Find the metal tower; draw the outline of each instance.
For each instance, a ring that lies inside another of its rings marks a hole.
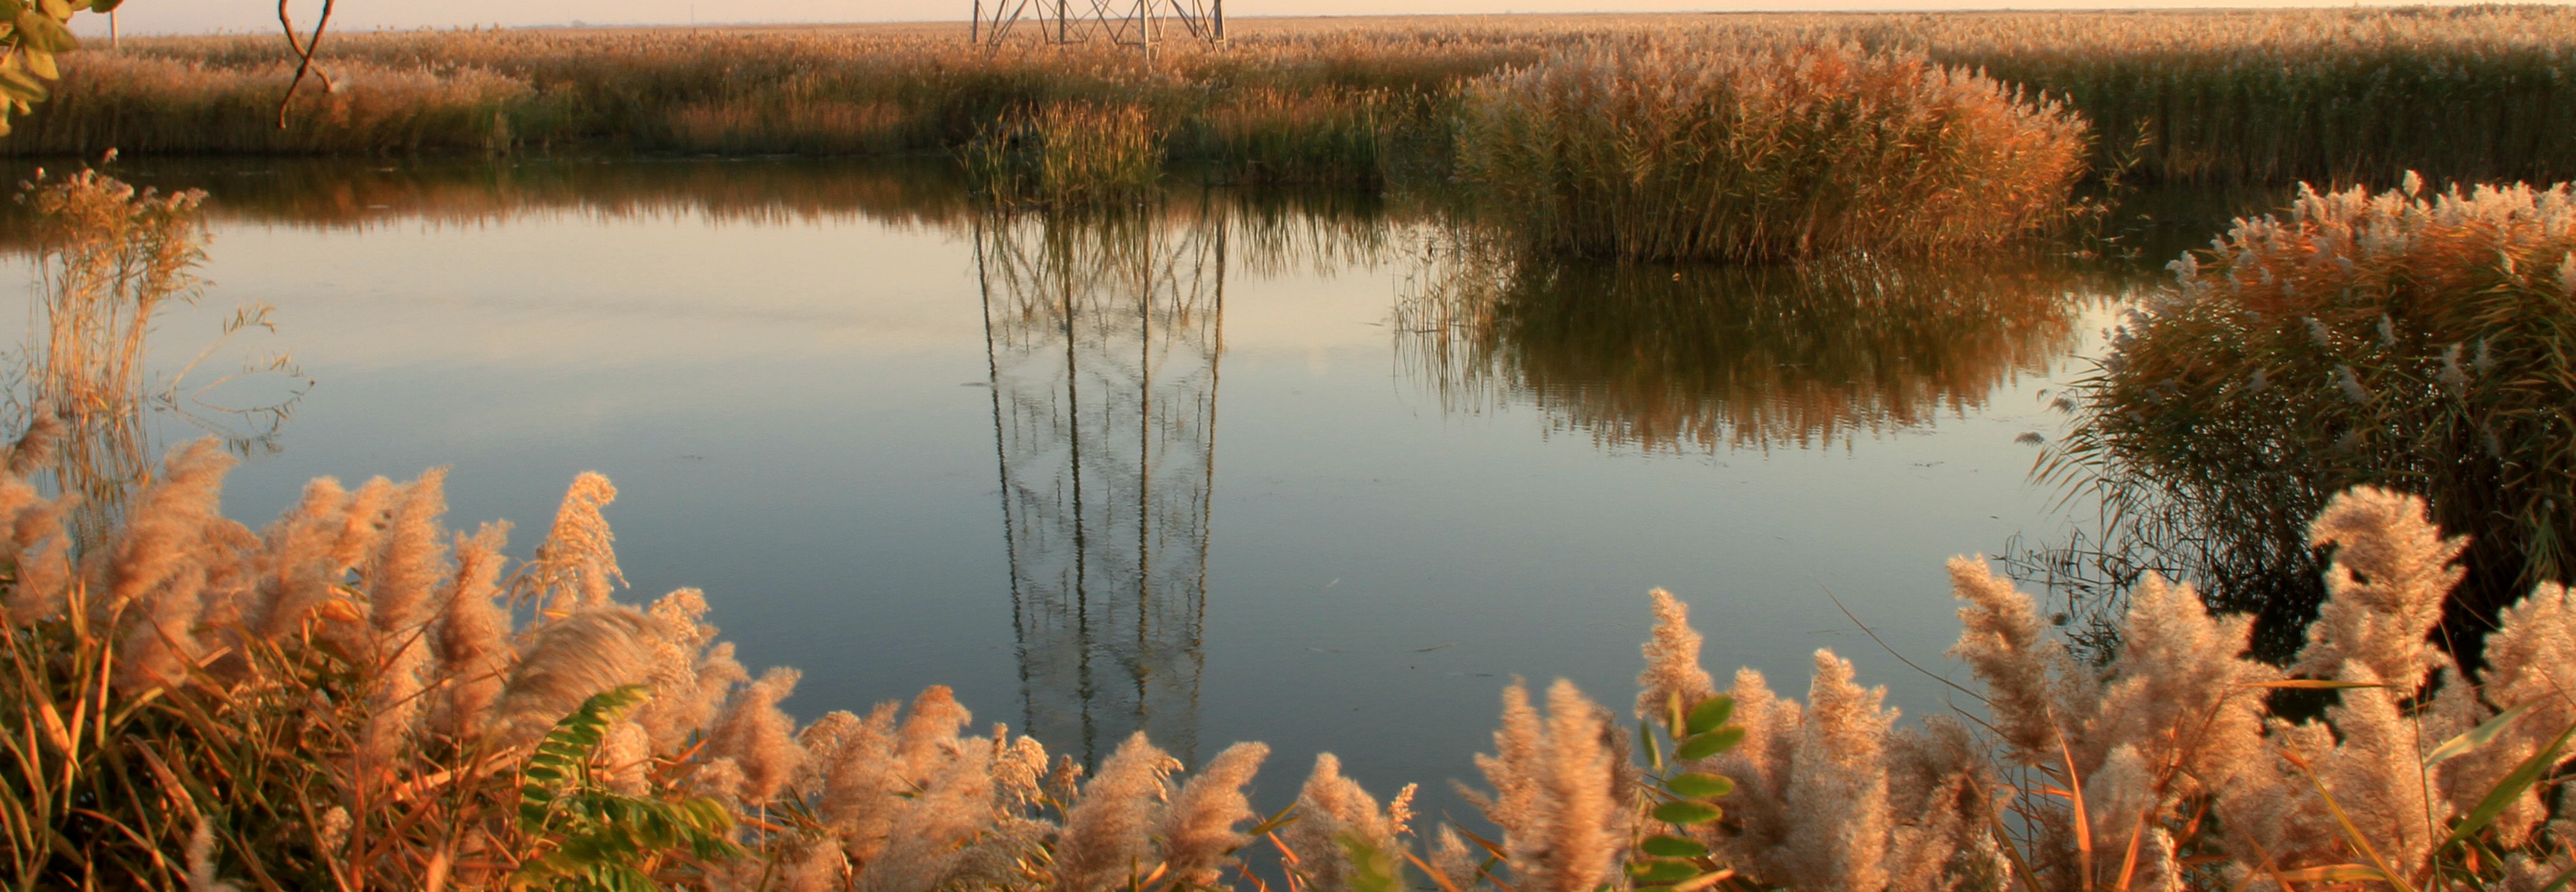
[[[1085,220],[1025,215],[981,219],[974,233],[985,310],[1002,508],[1028,735],[1094,765],[1137,729],[1186,762],[1194,760],[1207,565],[1226,233],[1224,225],[1138,217]]]
[[[1040,43],[1069,44],[1097,42],[1137,47],[1150,59],[1156,45],[1176,39],[1218,47],[1227,42],[1222,0],[975,0],[969,42],[990,49],[997,49],[1016,37],[1029,37]]]

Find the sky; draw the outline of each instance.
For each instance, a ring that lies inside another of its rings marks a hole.
[[[578,24],[809,23],[964,20],[973,0],[764,0],[756,3],[697,0],[341,0],[335,8],[333,27],[354,29],[486,26],[561,26]],[[2349,6],[2353,3],[2325,0],[1925,0],[1472,0],[1235,0],[1227,10],[1233,15],[1336,15],[1406,13],[1598,12],[1675,12],[1764,9],[2096,8],[2100,7]],[[130,0],[120,13],[120,27],[126,35],[266,31],[277,28],[275,0]],[[83,14],[79,31],[103,34],[103,17]],[[318,12],[322,0],[291,0],[299,17]]]

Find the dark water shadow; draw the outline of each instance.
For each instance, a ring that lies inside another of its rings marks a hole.
[[[1397,345],[1406,373],[1454,412],[1525,403],[1537,407],[1557,430],[1585,433],[1601,444],[1664,452],[1825,446],[1925,425],[1982,408],[1995,389],[2066,359],[2078,340],[2075,322],[2084,308],[2123,288],[2122,276],[2067,264],[2038,251],[1947,263],[1897,263],[1849,257],[1791,266],[1683,266],[1581,262],[1517,256],[1471,235],[1451,233],[1425,247],[1396,309]]]

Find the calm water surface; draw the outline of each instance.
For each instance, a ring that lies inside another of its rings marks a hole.
[[[260,164],[128,167],[134,181],[214,193],[207,294],[155,333],[165,366],[185,361],[243,301],[273,305],[276,331],[224,342],[218,357],[285,349],[313,382],[273,441],[231,477],[227,511],[254,523],[285,508],[308,477],[408,476],[449,464],[450,525],[516,519],[516,549],[531,547],[576,471],[604,471],[623,491],[610,513],[635,600],[700,586],[747,664],[806,670],[789,710],[808,718],[950,684],[980,718],[1030,730],[1056,750],[1098,756],[1138,727],[1188,760],[1254,738],[1277,748],[1260,799],[1284,803],[1314,752],[1330,750],[1377,793],[1421,780],[1435,808],[1457,809],[1444,781],[1472,778],[1508,680],[1568,677],[1614,708],[1633,697],[1648,588],[1666,586],[1693,604],[1712,669],[1751,665],[1802,697],[1812,651],[1835,648],[1910,715],[1949,708],[1938,683],[1903,666],[1858,631],[1827,593],[1934,672],[1956,631],[1942,561],[2060,528],[2052,491],[2027,482],[2038,448],[2016,438],[2058,433],[2051,391],[2087,369],[2115,297],[2142,279],[2119,265],[2009,255],[1910,271],[1850,265],[1803,273],[1522,265],[1473,249],[1421,208],[1342,196],[1182,192],[1156,212],[1107,220],[983,217],[936,170],[776,162],[357,167]],[[280,383],[252,380],[208,395],[213,404],[256,404]]]

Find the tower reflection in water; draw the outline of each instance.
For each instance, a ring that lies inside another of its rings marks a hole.
[[[1001,498],[1027,733],[1092,765],[1137,729],[1185,761],[1193,761],[1196,740],[1222,323],[1226,223],[1220,218],[1193,221],[1164,215],[1075,218],[1020,214],[981,218],[973,227],[986,321]]]

